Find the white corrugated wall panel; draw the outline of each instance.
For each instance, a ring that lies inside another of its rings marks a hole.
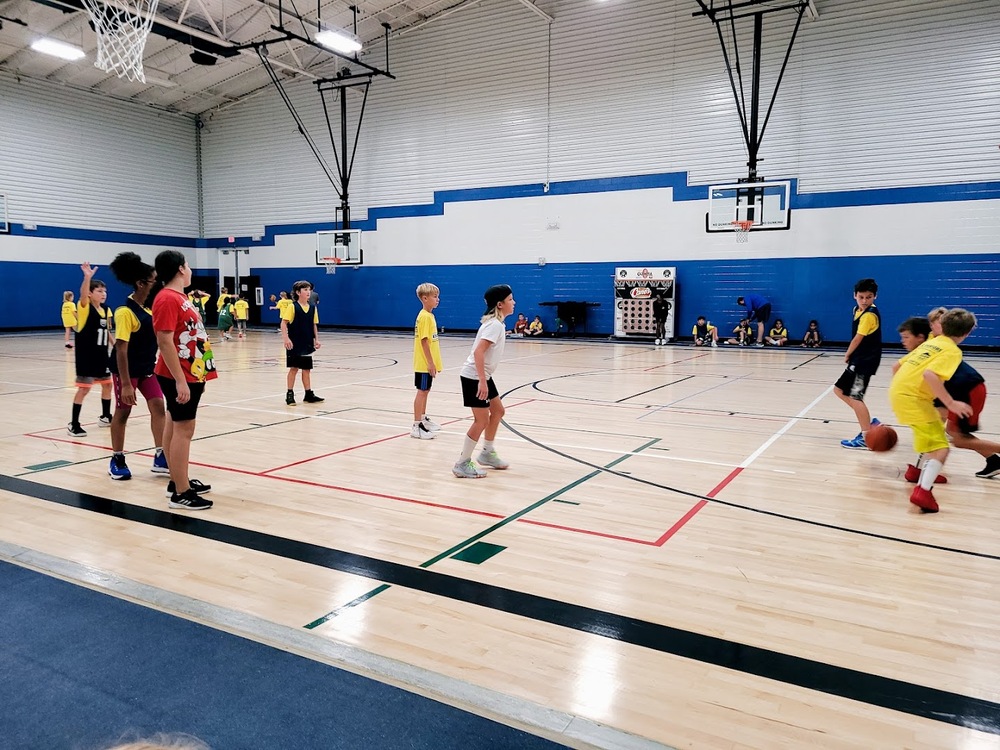
[[[0,76],[0,192],[7,193],[11,222],[76,228],[198,237],[198,187],[194,125],[192,119],[171,115],[54,85]]]
[[[392,69],[398,80],[376,79],[369,99],[351,188],[352,216],[363,219],[369,207],[430,202],[434,191],[687,170],[693,183],[726,182],[746,174],[746,152],[716,30],[691,1],[635,0],[602,3],[565,0],[538,3],[556,18],[551,27],[551,91],[548,84],[548,25],[514,0],[485,0],[392,41]],[[998,174],[997,134],[1000,128],[1000,3],[941,0],[885,0],[876,3],[820,0],[820,20],[803,20],[762,145],[760,175],[797,178],[803,192],[993,180]],[[214,115],[205,132],[206,234],[258,232],[264,225],[332,220],[337,198],[274,91]],[[761,106],[765,112],[795,19],[787,11],[766,15]],[[289,85],[294,101],[333,162],[318,95],[311,83]],[[742,21],[740,29],[743,70],[749,70],[749,21]],[[361,99],[351,97],[351,113],[356,118]]]

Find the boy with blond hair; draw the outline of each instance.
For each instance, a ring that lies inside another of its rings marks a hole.
[[[952,309],[940,317],[942,334],[924,342],[902,359],[889,387],[889,398],[898,419],[912,429],[915,452],[924,458],[918,482],[910,496],[910,502],[926,513],[938,512],[939,507],[933,494],[933,486],[941,472],[949,452],[949,445],[944,425],[934,405],[934,398],[939,399],[950,412],[958,417],[970,417],[975,413],[970,404],[954,399],[945,387],[945,382],[951,379],[962,362],[962,353],[958,346],[976,326],[976,317],[965,309]]]
[[[416,288],[416,294],[423,306],[415,321],[413,357],[416,393],[413,406],[414,420],[410,435],[417,439],[432,439],[441,426],[428,419],[426,413],[427,399],[434,379],[442,368],[442,364],[436,319],[432,311],[439,305],[440,293],[438,286],[425,281]]]

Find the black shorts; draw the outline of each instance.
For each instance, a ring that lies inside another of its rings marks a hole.
[[[863,402],[866,390],[872,374],[860,373],[856,372],[852,367],[848,367],[843,373],[835,384],[836,387],[849,398]]]
[[[174,422],[190,421],[195,419],[199,404],[205,388],[205,382],[187,382],[190,392],[190,399],[186,404],[177,403],[177,394],[176,381],[172,378],[156,375],[164,397],[166,409]]]
[[[484,401],[478,398],[479,380],[460,376],[462,387],[464,406],[472,408],[489,408],[489,400],[499,397],[498,391],[491,376],[487,382],[488,390],[488,400]]]
[[[771,311],[771,304],[767,303],[755,311],[753,320],[762,323],[767,323],[770,317]]]
[[[312,355],[298,355],[286,350],[286,367],[292,369],[309,370],[313,369],[313,360]]]
[[[431,390],[434,378],[431,377],[429,373],[423,372],[416,372],[414,378],[415,388],[420,391],[427,391]]]

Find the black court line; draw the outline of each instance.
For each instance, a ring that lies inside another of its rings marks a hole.
[[[819,353],[814,356],[795,366],[790,369],[795,370],[825,355],[823,353]]]
[[[632,395],[617,400],[613,403],[621,403],[626,401],[662,388],[668,387],[685,381],[694,378],[694,375],[688,375],[670,383],[666,383]]]
[[[277,556],[567,628],[743,673],[931,720],[1000,735],[1000,704],[994,702],[850,669],[609,612],[344,551],[231,526],[196,517],[142,507],[76,491],[56,488],[0,474],[0,490]]]

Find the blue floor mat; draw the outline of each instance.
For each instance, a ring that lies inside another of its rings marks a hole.
[[[0,748],[90,750],[111,745],[123,737],[147,736],[160,732],[184,732],[201,738],[216,750],[398,749],[471,748],[549,750],[563,746],[389,685],[7,563],[0,563]]]

